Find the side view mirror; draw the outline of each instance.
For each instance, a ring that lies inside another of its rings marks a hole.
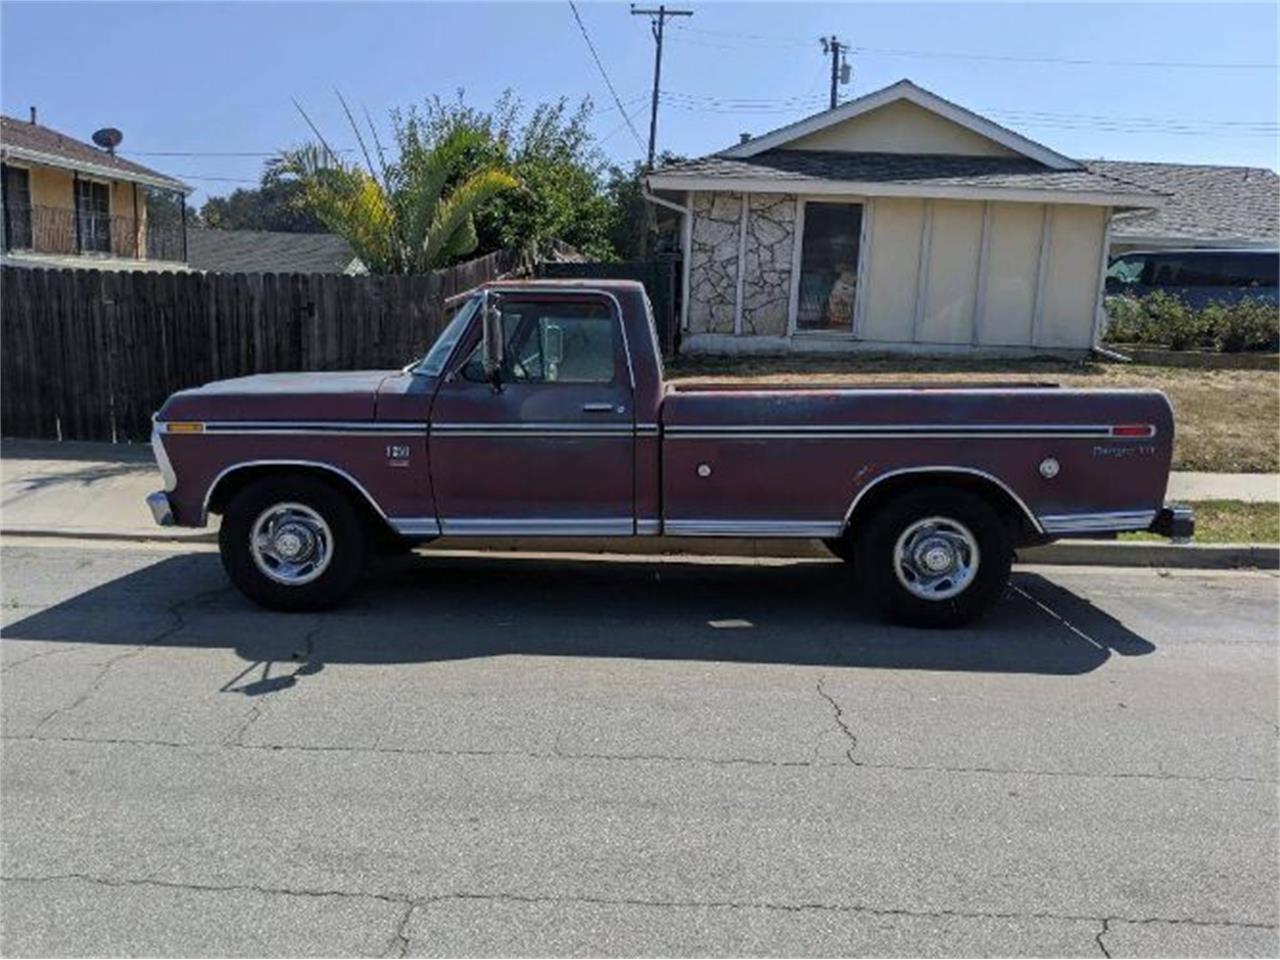
[[[496,389],[500,388],[504,349],[504,340],[501,310],[497,300],[486,298],[482,318],[482,356],[485,377]]]

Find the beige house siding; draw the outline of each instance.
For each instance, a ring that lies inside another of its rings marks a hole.
[[[1037,279],[1041,239],[1046,209],[1045,205],[993,202],[990,206],[985,290],[979,317],[979,342],[997,345],[1028,347],[1032,342],[1032,326],[1036,303]]]
[[[1088,349],[1092,341],[1092,322],[1083,322],[1085,318],[1093,320],[1100,287],[1099,273],[1105,244],[1106,213],[1102,209],[1075,205],[1055,205],[1051,210],[1043,293],[1035,346],[1050,348]]]
[[[922,349],[1086,350],[1091,346],[1099,295],[1108,213],[1105,208],[1076,205],[905,198],[822,197],[864,204],[865,232],[855,326],[844,339],[826,337],[824,350],[909,346]],[[748,195],[745,210],[741,193],[694,193],[687,332],[696,351],[700,335],[712,350],[752,350],[770,342],[785,349],[813,349],[814,338],[791,334],[795,306],[798,211],[805,199],[786,195]]]
[[[908,101],[896,101],[841,123],[799,138],[787,144],[787,149],[1015,157],[1020,154],[977,133]]]

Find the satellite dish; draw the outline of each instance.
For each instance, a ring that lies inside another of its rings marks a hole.
[[[93,133],[92,139],[95,144],[113,154],[116,147],[123,141],[123,133],[118,129],[109,127],[100,129]]]

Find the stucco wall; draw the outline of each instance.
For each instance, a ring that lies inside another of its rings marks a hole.
[[[866,151],[875,152],[988,156],[1019,156],[1015,152],[964,127],[908,101],[900,100],[788,143],[786,149],[805,150]]]
[[[867,228],[856,335],[847,348],[855,346],[1083,350],[1091,346],[1108,216],[1104,208],[1065,204],[1042,204],[903,198],[863,199]],[[692,336],[733,334],[740,302],[740,336],[732,338],[746,349],[774,340],[785,346],[804,338],[786,338],[792,291],[797,198],[783,195],[750,195],[744,235],[740,194],[695,194],[688,333]],[[717,335],[714,349],[735,349]],[[744,268],[739,291],[738,256],[742,250]]]

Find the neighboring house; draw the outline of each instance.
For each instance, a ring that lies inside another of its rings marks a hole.
[[[188,229],[189,265],[191,269],[209,272],[358,274],[367,273],[365,266],[356,256],[347,241],[333,234],[300,233],[199,228]]]
[[[4,218],[0,260],[4,265],[136,270],[141,269],[182,270],[185,262],[185,198],[192,188],[178,180],[36,123],[34,107],[30,122],[0,116],[0,206]]]
[[[1276,249],[1280,244],[1280,175],[1265,168],[1092,160],[1087,162],[1090,170],[1170,195],[1159,210],[1141,210],[1117,214],[1113,221],[1111,240],[1112,256],[1139,248],[1144,250],[1212,247]]]
[[[1097,171],[904,80],[896,84],[707,157],[658,169],[647,177],[651,200],[683,214],[683,350],[694,352],[909,350],[1017,353],[1086,351],[1096,342],[1102,317],[1101,302],[1112,213],[1162,207],[1164,193]]]

